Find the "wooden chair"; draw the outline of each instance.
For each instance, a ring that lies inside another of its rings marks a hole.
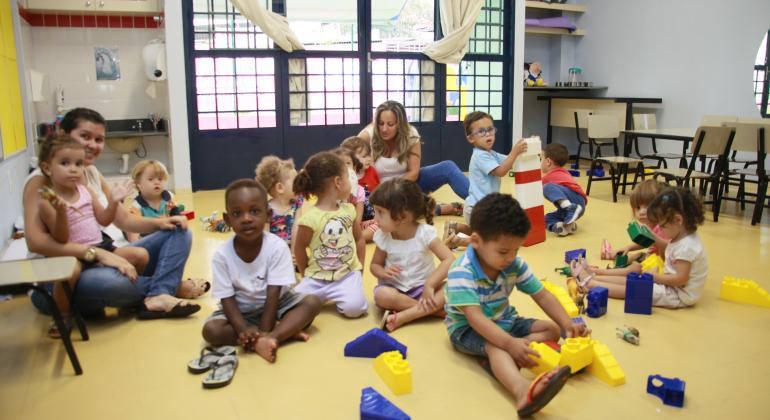
[[[754,197],[753,202],[755,206],[753,211],[751,224],[754,225],[760,222],[767,198],[768,176],[765,166],[765,159],[770,146],[770,120],[759,119],[750,122],[742,120],[736,123],[729,124],[736,129],[732,147],[732,157],[738,152],[756,153],[755,168],[749,168],[745,165],[741,168],[728,170],[726,175],[722,179],[720,187],[720,194],[723,200],[739,202],[741,210],[745,210],[746,197]],[[735,197],[729,197],[723,194],[729,185],[739,186]],[[757,184],[757,193],[748,192],[745,184]]]
[[[736,131],[731,127],[717,127],[701,126],[696,132],[692,146],[692,153],[693,157],[690,161],[687,168],[661,169],[655,170],[654,177],[663,177],[666,182],[675,181],[678,186],[690,185],[692,180],[701,180],[701,194],[705,196],[706,190],[710,185],[712,200],[712,206],[714,221],[718,221],[719,208],[721,203],[720,186],[722,177],[726,176],[727,158]],[[716,163],[710,172],[695,171],[697,157],[716,156],[715,161]]]
[[[576,136],[578,143],[578,148],[577,153],[575,157],[574,168],[579,170],[579,161],[581,157],[581,152],[584,145],[587,145],[589,149],[589,156],[593,156],[593,147],[591,143],[586,139],[581,136],[581,129],[585,129],[587,126],[587,117],[593,113],[589,110],[576,110],[574,113]]]
[[[637,155],[642,159],[655,160],[657,163],[656,168],[667,168],[667,159],[676,159],[680,160],[680,167],[686,167],[686,162],[683,156],[679,154],[658,152],[656,138],[650,137],[651,143],[652,153],[644,154],[640,153],[638,138],[634,138],[634,148]],[[635,130],[651,130],[657,128],[656,118],[655,114],[650,113],[648,114],[633,114],[633,122]]]
[[[17,285],[40,292],[46,300],[61,336],[62,341],[76,375],[82,375],[82,369],[76,354],[70,338],[71,328],[65,324],[52,296],[46,288],[41,285],[64,280],[65,290],[68,296],[72,295],[66,282],[72,275],[75,269],[77,260],[73,257],[53,257],[47,258],[0,262],[0,286],[6,286]],[[83,341],[87,341],[89,337],[85,324],[76,307],[72,303],[71,310]]]
[[[643,161],[639,159],[622,156],[618,156],[617,139],[620,134],[620,130],[617,116],[611,115],[594,114],[587,117],[587,132],[589,141],[597,145],[595,153],[592,157],[586,194],[590,195],[591,184],[595,181],[611,181],[612,185],[613,202],[617,202],[617,194],[618,188],[622,186],[622,193],[625,194],[625,189],[628,184],[627,179],[628,169],[631,164],[636,165],[636,169],[633,183],[630,185],[635,185],[639,177],[644,177],[644,168]],[[610,176],[606,177],[594,178],[594,171],[599,163],[607,163],[609,167]],[[616,156],[602,156],[598,144],[609,145],[614,144]]]

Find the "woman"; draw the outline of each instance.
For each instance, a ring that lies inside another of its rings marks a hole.
[[[443,161],[437,164],[420,168],[421,154],[421,144],[419,134],[415,128],[408,123],[403,105],[395,101],[386,101],[377,107],[375,114],[374,122],[363,129],[358,136],[371,141],[373,162],[382,182],[395,177],[402,177],[416,182],[424,192],[429,193],[448,183],[456,195],[464,199],[468,196],[469,180],[453,161]],[[452,214],[462,214],[462,206],[457,204],[452,206]]]
[[[175,297],[191,246],[192,237],[187,228],[187,220],[181,216],[153,219],[136,217],[119,205],[115,220],[116,228],[137,233],[153,233],[132,244],[146,249],[151,257],[144,274],[136,276],[134,267],[122,257],[105,250],[75,243],[62,244],[54,240],[46,229],[39,216],[38,211],[41,198],[38,191],[45,183],[45,178],[37,169],[29,176],[25,185],[23,198],[26,241],[29,251],[46,256],[71,256],[100,264],[82,272],[74,292],[74,301],[82,314],[97,315],[103,312],[104,307],[130,307],[143,305],[138,318],[145,319],[187,316],[198,311],[201,307]],[[110,190],[104,178],[93,164],[104,149],[106,122],[98,112],[84,108],[76,108],[67,113],[61,123],[61,131],[82,143],[86,151],[85,183],[105,202]],[[49,309],[42,297],[33,294],[32,301],[41,312],[48,313]]]

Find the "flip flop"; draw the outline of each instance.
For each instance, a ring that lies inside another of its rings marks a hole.
[[[574,277],[577,281],[579,286],[585,289],[588,282],[595,276],[589,272],[586,265],[584,261],[581,256],[578,260],[572,260],[570,263],[570,269]],[[589,274],[581,279],[580,274],[584,273]]]
[[[454,202],[450,203],[454,209],[454,215],[457,216],[461,216],[463,215],[464,207],[463,203],[457,202]]]
[[[233,346],[224,346],[216,347],[208,346],[201,349],[199,358],[191,360],[187,365],[188,370],[190,373],[197,374],[204,373],[213,367],[222,357],[236,354],[236,348]]]
[[[137,315],[137,319],[144,320],[148,320],[168,318],[183,318],[195,313],[201,309],[200,305],[194,304],[188,304],[183,306],[182,302],[178,302],[170,311],[151,311],[144,305]]]
[[[221,358],[217,361],[212,370],[207,377],[202,380],[203,387],[210,389],[223,387],[229,384],[233,378],[238,365],[238,359],[236,355],[229,355]]]
[[[379,328],[384,331],[388,332],[386,328],[387,319],[390,315],[394,313],[393,311],[389,310],[385,310],[382,317],[380,321]]]
[[[566,383],[570,375],[570,370],[569,366],[564,366],[551,378],[548,384],[538,395],[533,397],[534,390],[536,386],[549,372],[543,372],[534,379],[530,385],[527,395],[527,404],[522,408],[517,411],[518,417],[528,417],[539,411],[549,403],[553,398],[562,388]]]

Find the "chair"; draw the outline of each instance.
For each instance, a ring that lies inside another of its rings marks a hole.
[[[718,221],[721,196],[720,191],[721,177],[726,176],[727,164],[727,158],[735,133],[735,129],[731,127],[717,127],[701,126],[696,132],[692,147],[692,157],[687,168],[663,169],[656,169],[654,175],[655,179],[659,176],[664,178],[666,182],[675,181],[679,187],[689,185],[692,180],[701,180],[701,194],[705,196],[706,188],[710,182],[712,201],[711,200],[714,221]],[[710,172],[695,171],[696,158],[710,155],[716,157],[713,161],[717,163]]]
[[[581,139],[581,128],[584,129],[587,125],[587,117],[593,113],[589,110],[576,110],[574,113],[576,136],[579,145],[578,148],[573,167],[576,169],[579,169],[579,162],[583,145],[587,145],[589,148],[589,156],[593,156],[593,150],[592,145],[589,141]]]
[[[767,152],[770,148],[770,120],[739,120],[739,122],[729,124],[735,128],[735,134],[732,146],[732,157],[738,152],[756,152],[755,168],[750,168],[746,165],[742,168],[728,170],[726,175],[722,179],[719,193],[723,195],[728,185],[738,185],[738,190],[735,197],[722,196],[723,200],[739,202],[741,210],[745,210],[746,196],[755,197],[754,203],[755,207],[752,216],[752,225],[759,223],[761,218],[767,196],[768,182],[768,175],[765,168],[765,160]],[[757,184],[757,189],[756,193],[747,192],[746,183]]]
[[[686,162],[683,155],[672,153],[664,153],[658,152],[657,147],[656,140],[654,137],[650,137],[652,150],[652,153],[642,154],[639,149],[639,141],[637,137],[634,137],[634,148],[637,155],[642,159],[655,160],[657,163],[656,168],[667,168],[667,159],[676,159],[680,160],[680,167],[686,167]],[[633,114],[633,118],[634,130],[651,130],[657,128],[656,118],[655,114]]]
[[[71,296],[66,280],[72,276],[77,260],[73,257],[53,257],[47,258],[24,260],[20,260],[0,262],[0,286],[6,286],[17,285],[40,292],[46,300],[61,336],[64,346],[74,370],[77,375],[82,375],[82,369],[76,354],[70,338],[71,331],[70,327],[66,326],[51,294],[41,284],[64,281],[66,295]],[[85,324],[76,307],[72,303],[71,310],[83,341],[87,341],[89,337]]]
[[[706,115],[702,117],[699,126],[725,126],[738,121],[738,117],[730,115]],[[707,156],[705,155],[701,157],[702,166],[701,164],[701,171],[708,171],[710,172],[715,160],[715,156]],[[706,162],[708,159],[708,168]],[[688,155],[689,158],[692,155]]]
[[[632,164],[636,164],[636,170],[634,180],[632,185],[635,185],[639,177],[644,177],[644,168],[643,161],[639,159],[622,156],[618,156],[617,139],[620,134],[620,129],[617,117],[613,115],[607,115],[598,114],[587,116],[587,134],[590,142],[597,145],[595,152],[591,158],[591,165],[589,171],[589,176],[586,194],[590,195],[591,184],[595,181],[611,181],[612,185],[613,202],[617,202],[617,189],[622,186],[622,193],[625,194],[625,188],[628,184],[627,179],[628,167]],[[598,163],[607,163],[610,168],[610,177],[606,177],[594,178],[594,171]],[[615,147],[616,156],[601,156],[600,145],[609,145],[614,143]],[[621,175],[623,178],[621,182]]]

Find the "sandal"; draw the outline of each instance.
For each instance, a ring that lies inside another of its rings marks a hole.
[[[203,387],[210,389],[223,387],[229,384],[233,378],[238,365],[238,359],[236,355],[229,355],[221,358],[216,362],[210,374],[202,380]]]
[[[190,373],[197,374],[204,373],[210,369],[223,357],[236,354],[236,348],[233,346],[229,346],[224,346],[216,347],[208,346],[201,349],[199,358],[191,360],[187,365],[188,370]]]
[[[444,224],[444,229],[442,238],[442,242],[446,243],[448,238],[452,236],[456,235],[458,223],[454,221],[446,221]]]
[[[570,262],[570,268],[572,272],[573,276],[577,281],[579,286],[582,288],[586,288],[588,282],[594,277],[593,273],[589,273],[588,267],[585,261],[581,256],[578,260],[574,260]],[[586,274],[587,273],[588,275],[581,278],[581,274]]]
[[[204,279],[196,278],[197,279],[189,278],[182,281],[185,282],[190,282],[191,286],[188,290],[183,293],[181,290],[182,288],[180,283],[179,291],[176,296],[183,299],[193,299],[197,298],[201,296],[210,290],[211,286],[210,282]]]
[[[386,328],[387,319],[390,315],[394,313],[394,312],[388,309],[386,310],[385,310],[382,317],[380,321],[379,328],[384,331],[388,332]]]
[[[56,320],[51,320],[47,332],[48,337],[55,339],[60,339],[62,336],[55,321]],[[73,324],[73,320],[71,316],[62,315],[62,319],[64,324],[68,331],[72,329]]]
[[[568,365],[560,368],[556,374],[551,377],[548,383],[537,396],[533,395],[537,384],[542,381],[549,372],[543,372],[534,379],[530,385],[527,395],[527,401],[526,405],[517,411],[518,417],[527,417],[532,415],[544,408],[563,387],[566,383],[570,375],[570,369]]]
[[[454,209],[454,215],[457,216],[462,216],[464,210],[463,203],[457,202],[452,202],[451,205]]]

